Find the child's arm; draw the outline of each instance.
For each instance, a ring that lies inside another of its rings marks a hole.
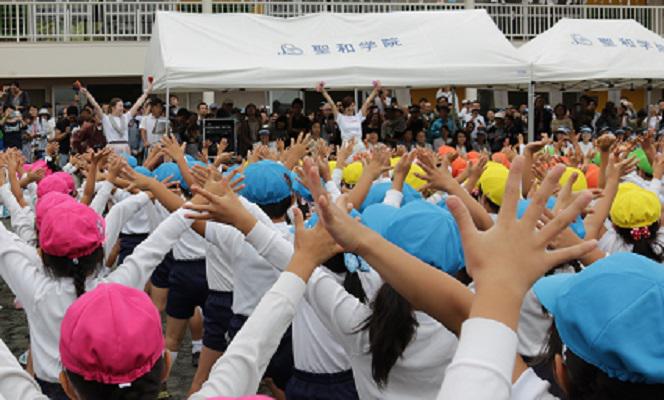
[[[331,258],[330,251],[340,251],[335,246],[325,248],[326,243],[321,243],[313,232],[304,230],[301,212],[296,209],[296,251],[286,270],[272,287],[264,296],[252,314],[233,340],[225,353],[214,365],[209,378],[200,391],[191,396],[189,400],[202,400],[217,396],[227,396],[234,397],[255,394],[270,359],[278,347],[281,338],[293,319],[298,305],[306,289],[306,283],[315,267],[321,263],[323,257]]]
[[[0,398],[5,399],[20,399],[45,400],[49,399],[41,391],[39,386],[29,374],[25,372],[2,340],[0,340]]]

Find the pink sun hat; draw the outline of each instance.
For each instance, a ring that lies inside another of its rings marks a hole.
[[[50,209],[62,204],[70,202],[76,202],[71,196],[55,191],[46,194],[39,198],[36,203],[35,212],[35,222],[38,230],[40,230],[41,223],[45,215]]]
[[[39,183],[37,187],[37,196],[41,197],[48,193],[53,192],[57,192],[65,194],[71,193],[70,189],[70,184],[60,175],[53,174],[43,178]]]
[[[107,384],[124,384],[131,383],[152,370],[157,362],[163,355],[165,347],[160,314],[148,296],[142,291],[116,283],[99,284],[95,289],[84,294],[69,307],[62,321],[59,350],[62,363],[65,369],[81,376],[86,380]]]
[[[39,240],[41,249],[48,255],[73,259],[89,255],[103,244],[105,237],[105,220],[91,208],[86,205],[74,201],[60,204],[47,210],[41,219]]]

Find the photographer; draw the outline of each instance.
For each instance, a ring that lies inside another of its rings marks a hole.
[[[4,116],[1,121],[2,129],[4,133],[4,144],[5,148],[9,148],[13,147],[19,150],[22,150],[22,135],[26,128],[21,112],[16,109],[13,105],[6,105]]]

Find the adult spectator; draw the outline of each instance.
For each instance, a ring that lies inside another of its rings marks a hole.
[[[181,108],[179,104],[179,100],[178,96],[174,95],[170,95],[169,98],[169,118],[175,118],[178,112]]]
[[[403,110],[396,105],[393,105],[386,109],[385,117],[386,117],[381,129],[382,140],[386,143],[393,145],[399,140],[407,128],[407,122]]]
[[[200,102],[197,106],[197,120],[200,126],[202,124],[202,120],[208,118],[209,113],[209,109],[207,103],[203,102]]]
[[[156,98],[151,101],[147,114],[142,117],[139,127],[141,140],[144,149],[147,151],[153,146],[159,143],[161,139],[161,133],[167,133],[165,132],[159,132],[158,128],[158,123],[164,112],[163,102],[160,99]]]
[[[479,103],[477,103],[477,107],[473,106],[470,113],[466,117],[465,123],[472,122],[474,127],[470,137],[473,141],[476,137],[477,130],[481,127],[486,128],[486,124],[483,116],[480,114]]]
[[[260,114],[259,116],[257,107],[252,102],[245,107],[245,112],[241,116],[238,134],[238,153],[243,156],[246,155],[247,151],[252,148],[253,143],[258,142],[258,132],[261,128],[262,124]]]
[[[575,128],[571,118],[569,116],[567,107],[563,104],[560,103],[555,106],[553,111],[554,117],[551,123],[551,130],[555,132],[556,131],[561,128],[565,128],[571,131]]]
[[[90,111],[88,108],[84,108],[81,112],[79,120],[80,128],[74,130],[71,140],[71,147],[74,154],[83,154],[90,149],[96,150],[104,148],[106,146],[107,142],[99,116]]]
[[[500,111],[495,113],[495,124],[491,128],[487,130],[487,141],[492,153],[493,152],[497,152],[502,149],[502,145],[504,141],[509,135],[509,133],[505,123],[506,116],[504,111]]]
[[[433,146],[429,143],[427,141],[426,131],[422,130],[415,135],[415,144],[416,148],[421,148],[429,150],[433,150]]]
[[[606,104],[600,116],[596,122],[596,130],[608,128],[612,131],[618,130],[620,123],[617,113],[617,109],[614,103],[609,101]]]
[[[290,139],[296,139],[301,132],[309,132],[311,123],[310,119],[303,113],[304,104],[302,100],[297,98],[292,101],[290,111],[288,115],[288,131]]]
[[[74,106],[68,106],[65,111],[65,113],[61,119],[56,123],[54,141],[59,144],[59,163],[60,167],[66,165],[69,159],[69,155],[71,150],[71,143],[72,135],[77,131],[80,126],[78,121],[79,113],[78,108]]]
[[[96,114],[100,117],[108,144],[116,153],[130,153],[129,140],[129,125],[131,121],[136,115],[144,102],[152,91],[153,83],[149,82],[145,91],[128,111],[124,111],[122,99],[118,98],[111,99],[110,106],[110,114],[104,114],[102,109],[88,90],[83,86],[79,92],[86,96],[88,100],[93,107]]]
[[[541,132],[545,132],[550,135],[551,133],[551,123],[553,119],[553,115],[550,109],[546,108],[544,98],[539,95],[535,100],[534,121],[534,125],[535,129],[536,139],[539,140],[539,135]]]
[[[21,90],[20,85],[18,81],[13,81],[8,90],[5,94],[5,98],[4,103],[5,108],[10,106],[14,108],[14,110],[22,111],[26,109],[30,104],[30,99],[28,93]]]
[[[2,130],[4,133],[4,147],[7,149],[12,147],[22,151],[23,137],[26,127],[21,112],[16,109],[12,104],[5,106],[5,112],[1,122]]]
[[[457,125],[453,118],[449,114],[450,110],[448,106],[437,106],[438,118],[434,120],[429,129],[427,139],[428,142],[433,144],[433,148],[437,148],[444,144],[441,129],[442,126],[446,126],[449,134],[452,136],[457,132]]]

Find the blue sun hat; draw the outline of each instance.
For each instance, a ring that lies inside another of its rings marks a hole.
[[[364,209],[361,215],[361,222],[366,226],[383,236],[387,226],[399,209],[395,207],[379,202],[380,203],[373,204]]]
[[[298,176],[295,172],[291,171],[289,175],[292,184],[292,188],[294,192],[304,199],[309,202],[313,202],[314,200],[311,193],[308,188],[301,183]]]
[[[178,182],[180,186],[184,188],[189,187],[185,183],[179,168],[175,163],[171,162],[163,163],[153,171],[153,175],[157,180],[162,181],[171,175],[171,181]]]
[[[154,173],[145,167],[141,166],[136,166],[133,170],[145,176],[150,177],[154,177]]]
[[[248,200],[259,205],[273,204],[282,201],[291,195],[290,171],[281,164],[268,160],[263,160],[258,162],[250,164],[244,169],[244,182],[245,186],[240,193],[243,196]]]
[[[136,158],[133,156],[125,152],[123,152],[119,154],[126,160],[130,167],[134,168],[137,167],[138,163]]]
[[[390,190],[392,186],[392,182],[382,182],[373,184],[360,208],[360,211],[364,211],[368,207],[373,204],[382,203],[388,190]],[[402,191],[403,195],[401,206],[415,200],[422,199],[422,195],[410,185],[406,183],[404,183]]]
[[[581,239],[585,238],[585,234],[586,234],[583,220],[581,216],[577,216],[574,222],[568,226]],[[516,214],[518,219],[522,218],[532,201],[531,199],[520,199],[517,205],[517,212]],[[556,201],[555,197],[552,196],[547,199],[546,208],[550,210],[554,208]]]
[[[580,272],[573,274],[558,274],[542,278],[535,283],[533,290],[539,301],[554,318],[556,328],[562,341],[575,355],[606,373],[609,377],[627,382],[651,384],[664,384],[664,329],[664,269],[661,264],[635,253],[615,253],[592,264]]]
[[[384,230],[383,236],[391,242],[422,261],[431,265],[453,276],[465,266],[465,262],[459,229],[454,218],[447,210],[422,200],[417,200],[409,203],[397,210],[391,218]]]

